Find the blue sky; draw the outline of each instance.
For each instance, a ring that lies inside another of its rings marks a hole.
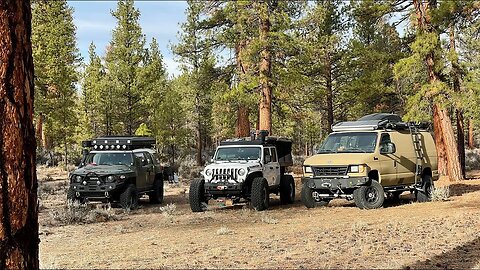
[[[148,44],[154,36],[155,37],[162,52],[167,70],[170,75],[174,75],[179,74],[178,65],[174,60],[169,44],[177,42],[177,34],[180,29],[180,23],[184,22],[185,18],[185,10],[187,3],[183,1],[136,1],[135,5],[140,11],[140,22],[143,32],[146,36]],[[116,1],[68,1],[68,3],[74,10],[74,22],[77,28],[77,45],[85,62],[88,62],[88,47],[92,41],[97,47],[96,52],[100,55],[104,55],[105,49],[111,39],[111,33],[117,23],[109,11],[116,9]]]

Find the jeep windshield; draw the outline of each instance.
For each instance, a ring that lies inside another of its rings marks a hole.
[[[132,153],[125,153],[121,152],[117,153],[110,152],[105,152],[97,153],[99,152],[95,153],[89,153],[86,157],[84,163],[84,164],[93,165],[123,165],[132,166],[133,164],[133,160]]]
[[[245,160],[259,160],[261,157],[261,148],[259,147],[226,147],[222,148],[218,148],[216,155],[214,160],[219,161]]]
[[[336,133],[330,134],[320,148],[318,152],[319,154],[326,153],[373,153],[375,149],[377,138],[377,133],[359,132],[349,132],[345,133]]]

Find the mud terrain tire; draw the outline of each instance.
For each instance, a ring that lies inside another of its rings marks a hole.
[[[434,185],[432,179],[433,178],[429,175],[424,175],[422,178],[422,185],[421,190],[417,190],[415,193],[417,202],[427,202],[431,201],[431,192],[433,191]]]
[[[353,195],[356,206],[362,209],[374,209],[382,207],[385,199],[385,195],[383,187],[376,181],[372,180],[370,185],[362,186],[354,190]]]
[[[301,194],[301,200],[306,207],[309,208],[313,208],[316,206],[316,202],[312,195],[313,190],[309,187],[308,186],[308,181],[303,184]]]
[[[164,183],[162,178],[161,177],[157,177],[155,180],[153,187],[153,191],[149,192],[148,194],[150,203],[155,204],[160,204],[163,202],[164,194]]]
[[[251,189],[251,203],[253,207],[256,211],[263,211],[269,208],[269,195],[268,184],[267,180],[262,177],[257,177],[253,179]]]
[[[192,212],[203,212],[207,210],[206,205],[208,201],[205,196],[205,192],[204,185],[205,181],[202,179],[194,179],[191,184],[190,186],[189,193],[189,202]]]
[[[281,180],[280,187],[280,200],[282,204],[293,204],[295,200],[295,185],[294,178],[290,175],[284,175]]]
[[[130,184],[124,191],[125,192],[121,193],[119,198],[121,207],[126,210],[134,210],[138,208],[138,192],[135,185],[134,184]]]

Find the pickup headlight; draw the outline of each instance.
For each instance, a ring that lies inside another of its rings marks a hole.
[[[207,169],[205,172],[206,177],[207,176],[211,176],[212,174],[212,170],[211,169]]]
[[[364,165],[351,165],[349,169],[349,172],[352,173],[364,173],[366,168],[366,166]]]
[[[312,172],[312,167],[310,166],[304,166],[304,172],[307,173],[312,173],[313,171]]]
[[[112,176],[108,176],[106,179],[106,182],[112,183],[113,182],[116,180],[116,177],[111,175]]]
[[[246,174],[246,170],[244,168],[240,168],[238,171],[238,175],[240,176],[244,176]]]

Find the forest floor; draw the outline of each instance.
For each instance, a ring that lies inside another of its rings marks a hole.
[[[58,169],[39,168],[38,175],[40,186],[40,268],[183,268],[339,268],[344,269],[351,268],[462,269],[480,268],[480,171],[469,172],[470,179],[459,183],[437,182],[436,186],[449,185],[450,197],[447,201],[415,203],[408,193],[404,194],[400,203],[387,205],[378,210],[360,210],[351,202],[336,199],[326,208],[306,209],[299,200],[300,185],[297,184],[297,200],[294,205],[280,205],[278,198],[274,197],[269,210],[264,212],[256,212],[245,206],[222,207],[217,203],[212,203],[209,211],[202,213],[191,213],[188,203],[188,185],[166,186],[165,201],[161,206],[148,204],[147,199],[142,199],[140,209],[128,213],[116,208],[111,209],[103,205],[67,209],[65,199],[67,186],[66,173]]]

